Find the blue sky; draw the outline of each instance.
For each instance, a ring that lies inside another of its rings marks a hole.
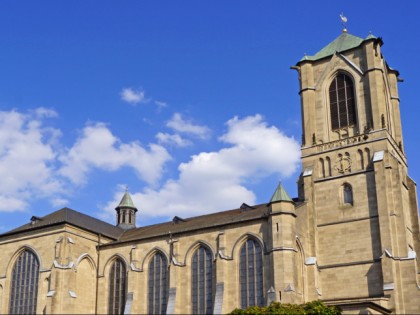
[[[420,5],[418,1],[197,1],[1,1],[0,6],[0,35],[2,49],[0,65],[0,233],[27,222],[32,215],[41,216],[65,206],[114,223],[113,210],[127,185],[139,209],[137,224],[142,226],[177,216],[186,217],[238,207],[243,203],[267,203],[280,179],[292,196],[296,196],[296,181],[299,174],[300,110],[297,73],[289,69],[306,53],[312,55],[340,35],[342,28],[339,15],[342,11],[348,18],[347,28],[351,34],[365,38],[370,31],[384,40],[383,53],[390,66],[399,70],[405,81],[399,87],[404,136],[410,176],[420,181],[420,167],[416,162],[420,156],[416,120],[419,115],[417,91],[420,66],[419,20]]]

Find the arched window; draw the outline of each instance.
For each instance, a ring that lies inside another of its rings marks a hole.
[[[331,119],[332,129],[335,130],[351,126],[356,124],[356,111],[354,95],[354,88],[352,79],[344,73],[339,73],[334,79],[331,84],[329,88],[330,111]]]
[[[122,314],[124,313],[126,294],[126,276],[127,278],[125,263],[120,259],[116,259],[112,264],[110,271],[109,278],[109,314]]]
[[[252,239],[248,239],[242,246],[240,250],[240,275],[239,273],[240,281],[241,303],[241,308],[245,309],[250,306],[263,306],[264,302],[263,287],[263,275],[262,252],[260,244],[256,241]]]
[[[325,178],[326,174],[325,169],[324,159],[322,158],[320,158],[319,161],[319,173],[320,177]]]
[[[39,272],[39,262],[34,253],[28,250],[24,250],[19,256],[13,267],[11,278],[10,300],[9,307],[9,314],[36,314],[38,288]]]
[[[363,170],[365,168],[364,164],[364,160],[363,151],[359,149],[358,152],[358,163],[359,169]]]
[[[154,255],[149,264],[148,294],[148,314],[166,314],[167,300],[168,285],[167,268],[167,262],[166,258],[159,252]]]
[[[343,204],[346,205],[353,205],[353,194],[351,185],[350,185],[346,183],[346,184],[343,185]]]
[[[212,314],[213,298],[213,261],[211,251],[207,248],[201,245],[195,252],[192,258],[192,285],[191,289],[192,299],[192,314]]]

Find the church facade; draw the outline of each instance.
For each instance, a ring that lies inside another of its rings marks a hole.
[[[33,216],[29,223],[0,235],[0,313],[89,314],[154,314],[220,314],[254,305],[266,305],[273,301],[285,303],[302,303],[318,299],[342,308],[345,313],[358,314],[420,313],[420,264],[416,255],[420,250],[419,220],[416,183],[408,176],[400,116],[398,89],[399,73],[388,65],[381,52],[382,40],[372,35],[362,38],[344,32],[313,56],[305,56],[293,67],[299,75],[302,116],[302,172],[298,181],[298,196],[292,199],[279,183],[269,203],[257,205],[242,204],[240,208],[191,218],[174,217],[170,222],[135,228],[137,209],[127,191],[116,209],[116,225],[111,225],[66,207],[43,217]]]

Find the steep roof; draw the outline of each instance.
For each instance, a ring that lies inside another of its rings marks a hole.
[[[173,220],[168,222],[142,227],[137,228],[125,231],[117,241],[109,244],[134,240],[138,240],[167,235],[170,233],[176,233],[185,232],[220,226],[257,219],[265,217],[268,213],[268,204],[261,204],[261,205],[241,207],[236,209],[188,218],[181,218],[177,217]]]
[[[327,45],[319,51],[313,56],[309,56],[305,55],[300,61],[308,60],[313,61],[319,60],[328,56],[330,56],[337,52],[341,52],[355,48],[359,46],[365,41],[372,39],[376,39],[375,35],[370,34],[364,39],[360,37],[352,35],[348,33],[343,31],[340,36],[339,36],[333,41]]]
[[[39,229],[40,228],[60,224],[67,223],[93,232],[102,234],[113,239],[117,239],[124,231],[122,229],[90,216],[68,208],[63,208],[59,210],[42,217],[37,217],[33,216],[30,223],[25,224],[1,235],[2,236]]]
[[[282,182],[280,182],[277,187],[270,201],[270,202],[285,201],[292,201],[292,199],[287,192],[281,183]]]

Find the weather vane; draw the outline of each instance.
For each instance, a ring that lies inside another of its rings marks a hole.
[[[347,20],[347,16],[346,18],[342,12],[340,15],[340,16],[343,27],[343,31],[345,32],[347,31],[346,26]]]

